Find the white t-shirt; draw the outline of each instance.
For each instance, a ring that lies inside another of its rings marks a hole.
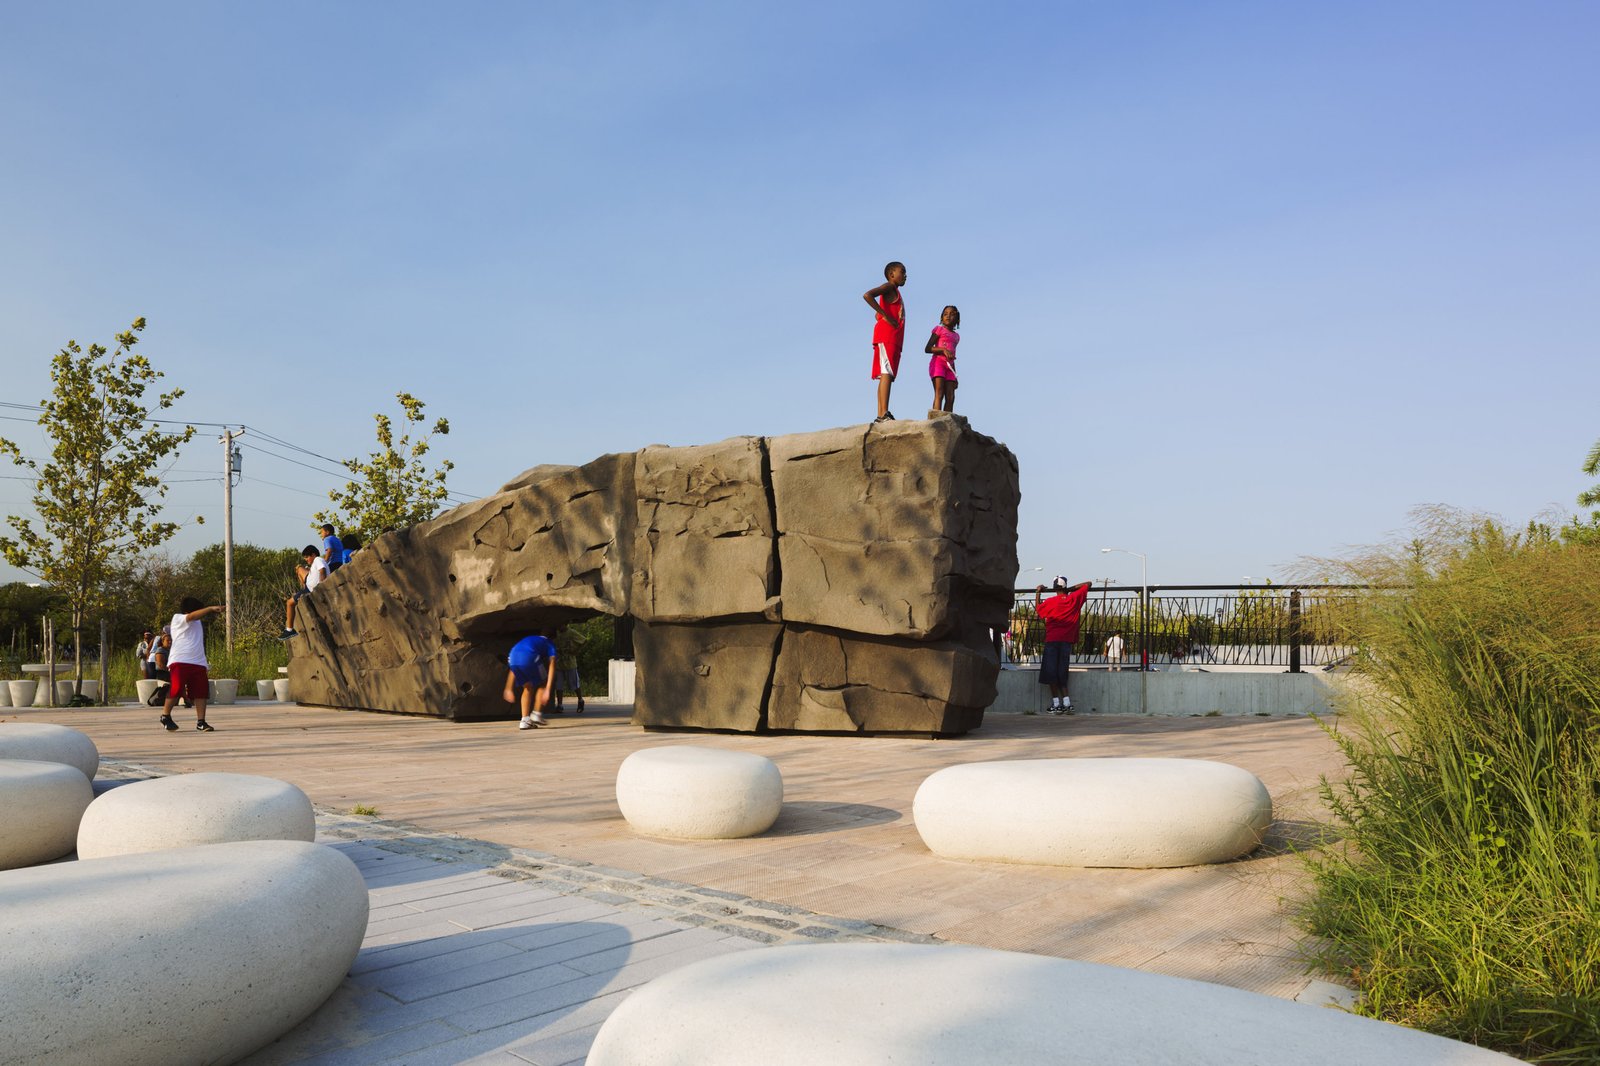
[[[327,563],[320,555],[313,560],[306,579],[305,586],[308,591],[314,590],[317,585],[328,576]]]
[[[169,664],[176,663],[195,665],[204,667],[208,665],[205,652],[204,642],[203,623],[199,620],[189,621],[184,614],[174,614],[170,624],[172,644],[168,657]]]

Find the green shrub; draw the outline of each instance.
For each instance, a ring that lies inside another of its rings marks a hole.
[[[1344,842],[1309,857],[1316,890],[1303,915],[1307,930],[1323,938],[1319,958],[1325,967],[1355,979],[1369,1014],[1543,1062],[1600,1062],[1600,634],[1600,549],[1537,537],[1509,537],[1490,523],[1454,529],[1445,522],[1432,543],[1414,542],[1398,559],[1368,560],[1356,575],[1391,587],[1367,595],[1355,623],[1368,692],[1333,732],[1353,770],[1345,783],[1324,786],[1324,794]]]

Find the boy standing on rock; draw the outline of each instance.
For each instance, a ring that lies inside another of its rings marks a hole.
[[[906,267],[898,261],[892,261],[884,267],[885,283],[864,293],[863,298],[876,315],[873,337],[873,360],[871,376],[877,383],[877,423],[894,419],[888,407],[892,382],[897,374],[903,347],[905,327],[905,306],[899,290],[907,281]]]

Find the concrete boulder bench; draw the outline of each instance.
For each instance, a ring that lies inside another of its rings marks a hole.
[[[0,727],[0,759],[16,759],[63,763],[78,768],[86,778],[92,779],[98,771],[99,759],[97,747],[87,735],[68,727],[45,723],[2,723]]]
[[[1144,758],[1088,758],[971,763],[942,769],[925,779],[912,803],[915,826],[928,848],[941,857],[970,861],[1087,867],[1162,868],[1225,862],[1255,850],[1272,820],[1272,800],[1261,780],[1239,767],[1203,760]]]
[[[679,968],[633,992],[600,1028],[586,1060],[589,1066],[806,1066],[818,1063],[972,1066],[984,1063],[1114,1063],[1118,1066],[1225,1066],[1273,1062],[1312,1066],[1499,1066],[1518,1061],[1465,1044],[1339,1011],[1297,1003],[1219,985],[1082,962],[963,946],[842,944],[774,947],[735,952]]]
[[[783,780],[775,764],[764,756],[689,745],[676,745],[638,750],[626,758],[619,769],[616,782],[617,802],[624,817],[635,830],[650,836],[680,839],[727,839],[754,836],[770,828],[782,810]]]
[[[354,863],[335,849],[303,842],[251,841],[62,863],[0,873],[0,1018],[5,1019],[0,1062],[87,1066],[113,1062],[121,1066],[235,1062],[277,1038],[306,1018],[338,988],[360,948],[368,919],[368,891]]]
[[[234,841],[273,840],[312,841],[315,834],[314,812],[307,796],[294,785],[268,777],[227,773],[196,773],[128,783],[103,794],[89,806],[78,829],[77,848],[80,860]]]
[[[0,870],[10,870],[50,861],[70,854],[74,849],[81,817],[94,798],[90,780],[76,767],[60,762],[7,759],[0,759],[0,833]]]

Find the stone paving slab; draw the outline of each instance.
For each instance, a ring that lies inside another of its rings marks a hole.
[[[295,1041],[259,1062],[503,1061],[564,1062],[579,1059],[605,1011],[631,983],[702,956],[759,944],[849,939],[968,943],[1121,965],[1214,981],[1293,999],[1310,987],[1287,908],[1303,884],[1291,847],[1318,839],[1317,780],[1344,772],[1336,748],[1315,722],[1298,718],[1171,719],[991,716],[982,730],[957,740],[644,733],[628,724],[628,708],[591,702],[588,715],[556,718],[550,728],[519,733],[514,722],[465,723],[274,704],[215,707],[213,734],[165,733],[145,707],[12,711],[5,720],[55,721],[93,736],[112,775],[223,770],[279,777],[301,786],[318,806],[321,837],[355,857],[373,889],[373,924],[351,980]],[[911,798],[928,773],[963,761],[1074,756],[1160,756],[1219,759],[1257,773],[1273,795],[1277,820],[1263,849],[1238,863],[1178,870],[1085,870],[958,863],[928,853],[910,820]],[[694,744],[764,754],[785,774],[785,813],[767,835],[742,841],[654,841],[633,835],[615,809],[615,769],[631,751],[665,744]],[[605,950],[570,956],[577,926],[589,937],[616,938]],[[379,809],[376,818],[349,814],[358,803]]]

